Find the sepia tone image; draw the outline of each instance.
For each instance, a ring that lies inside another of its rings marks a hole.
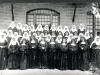
[[[100,70],[99,72],[100,66],[100,4],[98,3],[77,3],[57,2],[47,2],[41,3],[43,2],[39,2],[37,3],[0,3],[0,75],[52,75],[100,75]]]

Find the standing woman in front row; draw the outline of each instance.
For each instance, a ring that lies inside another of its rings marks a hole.
[[[5,34],[1,34],[0,39],[1,39],[0,42],[0,70],[6,69],[7,61],[7,41],[5,36],[3,35]]]
[[[100,70],[100,40],[99,36],[96,36],[94,40],[91,45],[92,53],[91,63],[94,68],[99,68]]]
[[[8,69],[18,69],[19,67],[19,60],[18,62],[19,58],[19,52],[18,47],[19,49],[19,44],[15,37],[12,37],[12,38],[8,47]]]
[[[63,37],[61,45],[61,57],[60,55],[61,59],[60,63],[61,61],[60,69],[63,70],[67,70],[68,68],[68,62],[67,64],[68,60],[68,44],[65,37]]]
[[[49,69],[54,69],[56,64],[55,61],[56,63],[56,45],[54,37],[51,37],[50,44],[49,42],[48,49],[48,65]]]
[[[68,59],[69,59],[68,61],[69,63],[68,62],[69,68],[69,69],[73,70],[77,69],[77,60],[78,48],[78,44],[76,42],[75,38],[72,38],[71,42],[69,44],[69,55],[70,55]]]

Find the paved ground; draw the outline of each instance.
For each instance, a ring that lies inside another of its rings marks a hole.
[[[76,70],[70,70],[62,71],[58,70],[54,69],[56,70],[43,69],[30,69],[26,70],[2,70],[0,71],[0,75],[93,75],[91,74],[87,71],[87,72]]]

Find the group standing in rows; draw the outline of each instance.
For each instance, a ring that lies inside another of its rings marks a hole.
[[[100,37],[98,36],[95,37],[95,39],[93,38],[92,33],[90,33],[87,31],[85,29],[83,24],[80,24],[78,30],[75,25],[72,25],[72,27],[69,31],[69,28],[66,26],[62,27],[61,25],[57,26],[53,25],[45,25],[44,27],[41,25],[40,24],[36,27],[33,25],[23,25],[20,23],[16,24],[14,23],[16,22],[12,21],[9,26],[8,30],[3,32],[0,37],[0,69],[22,69],[32,69],[37,68],[48,69],[52,69],[69,70],[67,69],[73,70],[77,70],[75,69],[82,70],[88,70],[90,64],[95,67],[98,68],[100,68],[99,64],[100,64],[99,60],[100,54],[99,48],[100,42]]]

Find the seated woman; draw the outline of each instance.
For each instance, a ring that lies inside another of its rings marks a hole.
[[[17,38],[13,37],[12,38],[9,44],[8,49],[8,69],[18,69],[19,67],[19,52],[18,47],[19,49],[19,42],[15,39]]]
[[[2,33],[0,37],[1,41],[0,39],[0,62],[1,60],[0,65],[0,70],[6,69],[7,65],[7,40],[3,33]]]

